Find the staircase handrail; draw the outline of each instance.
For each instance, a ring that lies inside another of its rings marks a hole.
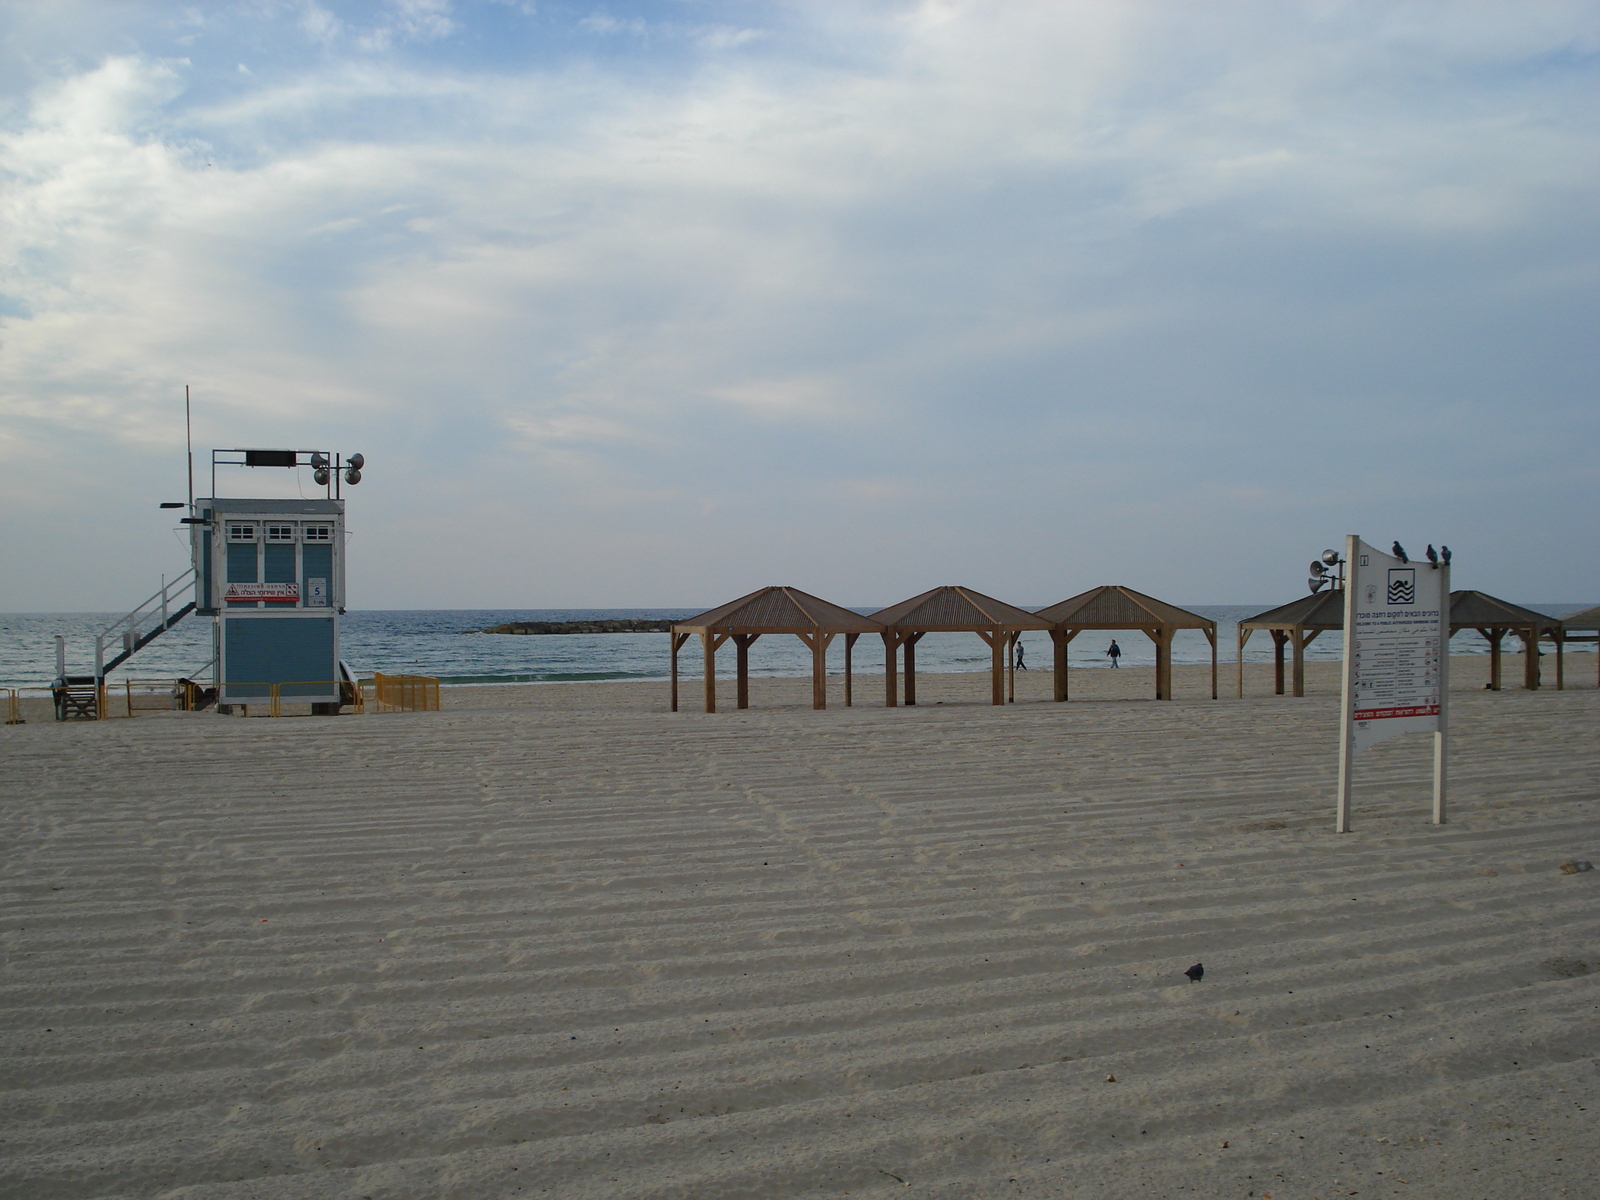
[[[95,677],[103,680],[107,669],[105,662],[105,641],[121,627],[124,659],[140,647],[140,623],[159,612],[158,631],[163,631],[172,624],[172,606],[196,585],[196,570],[192,565],[170,582],[165,582],[157,592],[96,635]]]

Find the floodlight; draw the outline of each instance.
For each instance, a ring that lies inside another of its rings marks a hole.
[[[1333,549],[1326,549],[1321,556],[1321,561],[1328,566],[1333,566],[1338,564],[1339,560],[1339,555],[1337,551]]]

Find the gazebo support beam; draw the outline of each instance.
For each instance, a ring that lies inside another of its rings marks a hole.
[[[1490,645],[1490,680],[1487,686],[1488,690],[1501,690],[1501,640],[1505,631],[1497,627],[1481,627],[1476,630]]]
[[[916,706],[915,645],[922,635],[918,633],[913,633],[904,639],[904,705],[909,706]]]
[[[1246,643],[1254,630],[1245,628],[1242,624],[1237,627],[1237,654],[1236,658],[1237,698],[1243,699],[1244,667],[1243,653]]]
[[[737,682],[736,687],[736,705],[739,710],[749,709],[749,646],[761,635],[757,634],[732,634],[732,639],[736,645]]]
[[[675,630],[670,633],[671,701],[670,711],[675,712],[679,711],[679,652],[682,647],[692,635],[688,633],[680,633]]]
[[[844,650],[844,681],[845,707],[852,707],[853,702],[852,685],[852,652],[855,642],[861,635],[857,633],[847,633],[845,637]]]
[[[1156,651],[1155,682],[1155,699],[1160,700],[1172,700],[1171,630],[1163,626],[1143,630],[1155,644]]]
[[[1004,655],[1009,633],[998,629],[987,630],[975,629],[974,632],[991,648],[991,705],[1002,706],[1005,702],[1005,686]]]
[[[1214,700],[1218,699],[1218,644],[1217,631],[1214,625],[1203,630],[1210,644],[1211,656],[1211,698]]]
[[[708,629],[701,633],[704,652],[704,711],[709,714],[717,711],[716,691],[715,658],[716,650],[730,636],[726,633],[720,634]]]
[[[1284,649],[1289,637],[1288,631],[1279,629],[1271,629],[1270,633],[1274,643],[1274,694],[1283,695],[1285,691],[1285,656]]]

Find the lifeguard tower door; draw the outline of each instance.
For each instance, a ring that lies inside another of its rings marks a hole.
[[[340,702],[339,619],[345,607],[343,499],[262,499],[200,498],[194,503],[199,521],[191,525],[198,612],[213,617],[219,706],[268,704],[276,685],[280,699],[336,707]]]

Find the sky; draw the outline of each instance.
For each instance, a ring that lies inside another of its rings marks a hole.
[[[1378,546],[1450,544],[1456,583],[1524,602],[1600,603],[1600,4],[1548,2],[778,2],[715,0],[592,3],[56,0],[0,7],[0,611],[125,611],[188,564],[168,501],[186,499],[184,389],[190,387],[202,495],[212,447],[297,447],[364,453],[365,480],[349,492],[349,605],[356,608],[708,607],[768,584],[792,584],[846,605],[885,605],[946,582],[1035,606],[1114,582],[1185,604],[1279,604],[1305,593],[1306,563],[1351,532]],[[226,495],[298,494],[292,473],[235,470],[220,483]]]

